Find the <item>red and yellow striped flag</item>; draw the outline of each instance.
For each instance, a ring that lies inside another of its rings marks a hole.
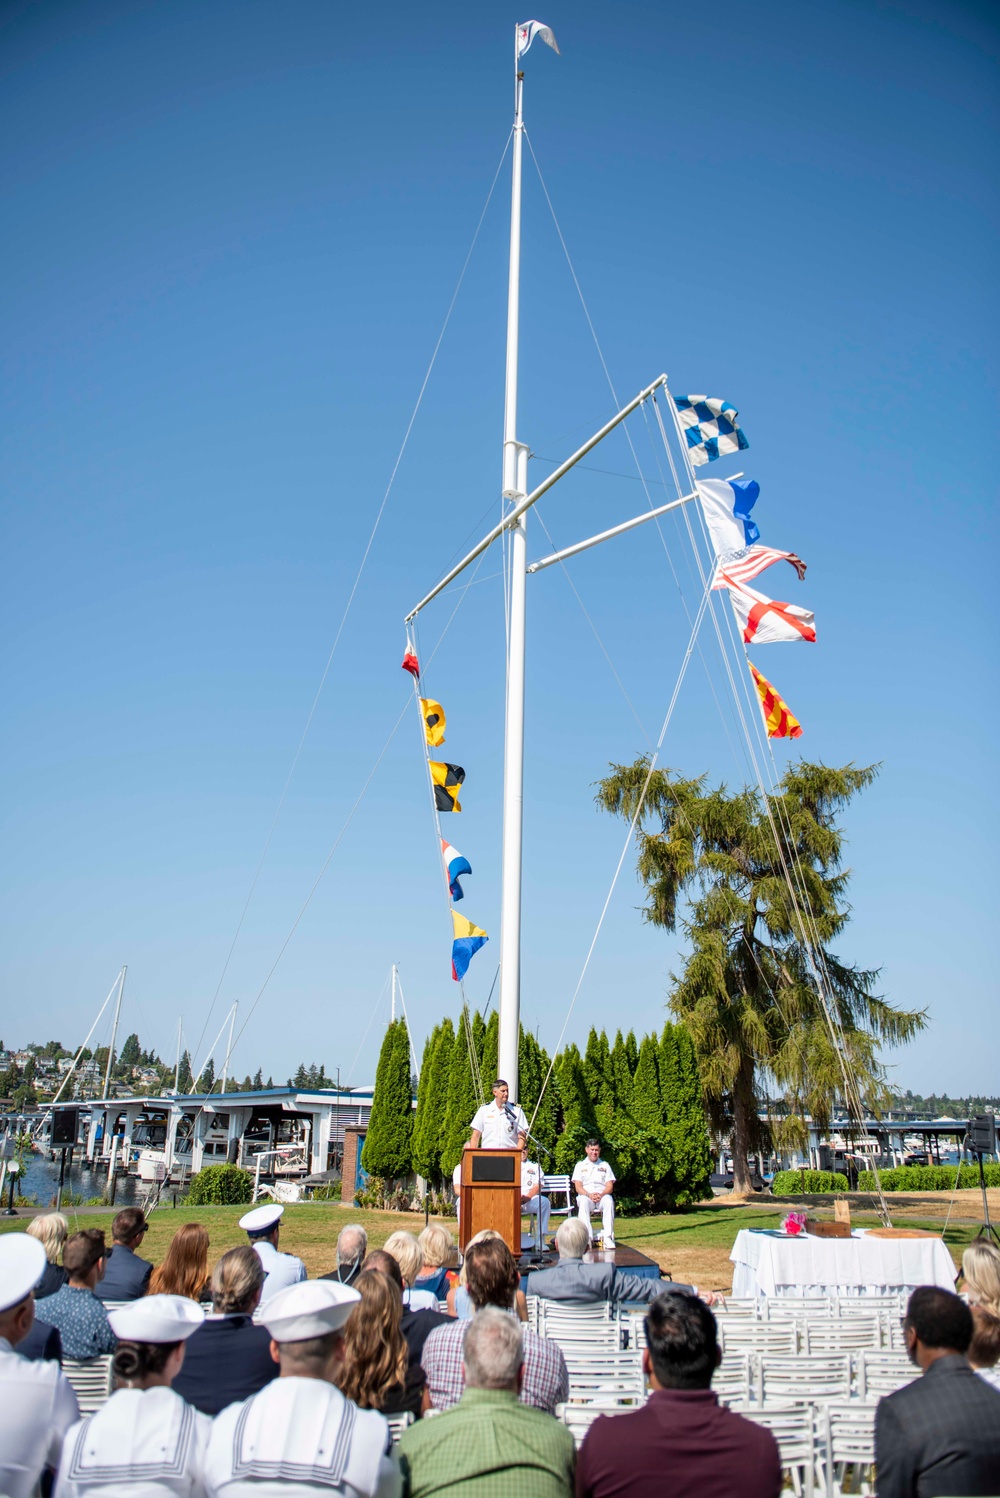
[[[768,738],[799,738],[802,734],[801,725],[791,712],[787,705],[771,684],[748,662],[763,709]]]

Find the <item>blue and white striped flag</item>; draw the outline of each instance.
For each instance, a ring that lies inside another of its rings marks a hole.
[[[720,457],[748,448],[749,444],[737,421],[738,411],[724,400],[701,395],[673,396],[674,402],[693,465],[700,466]]]

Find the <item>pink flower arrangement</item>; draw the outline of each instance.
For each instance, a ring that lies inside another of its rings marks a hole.
[[[806,1233],[807,1219],[807,1212],[793,1211],[788,1213],[782,1224],[782,1230],[789,1235],[795,1236]]]

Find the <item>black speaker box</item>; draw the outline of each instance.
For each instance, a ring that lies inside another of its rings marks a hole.
[[[972,1154],[989,1155],[996,1153],[996,1124],[994,1114],[980,1114],[969,1118],[967,1126],[966,1147]]]
[[[50,1144],[53,1148],[76,1146],[78,1134],[79,1110],[75,1108],[56,1109],[53,1115],[51,1138]]]

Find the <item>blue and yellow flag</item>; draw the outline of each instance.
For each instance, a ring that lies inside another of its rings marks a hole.
[[[488,940],[487,933],[453,909],[452,911],[454,935],[452,954],[452,976],[455,981],[461,981],[468,969],[472,957]]]

